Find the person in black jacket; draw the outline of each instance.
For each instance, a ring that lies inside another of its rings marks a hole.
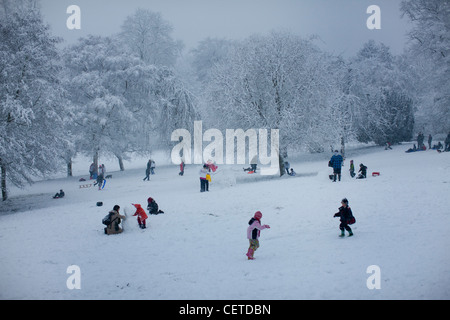
[[[359,174],[356,179],[366,179],[367,177],[367,166],[366,166],[361,163],[360,165]]]
[[[354,235],[353,234],[352,230],[348,224],[353,217],[353,215],[351,209],[348,205],[348,201],[345,197],[341,202],[342,206],[339,208],[339,212],[334,214],[334,217],[340,217],[340,222],[341,222],[339,227],[341,231],[340,237],[344,237],[345,235],[345,231],[343,230],[347,230],[349,234],[349,237]]]
[[[149,214],[155,215],[164,213],[164,211],[160,210],[159,211],[159,207],[155,200],[153,198],[149,197],[147,201],[148,201],[148,204],[147,209],[149,212]]]

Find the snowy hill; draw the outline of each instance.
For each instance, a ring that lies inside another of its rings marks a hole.
[[[331,183],[328,178],[329,170],[326,158],[297,162],[291,159],[291,165],[301,176],[249,181],[241,166],[222,166],[213,178],[209,193],[199,193],[198,166],[187,166],[184,177],[178,176],[178,166],[159,166],[149,182],[143,182],[145,161],[123,172],[113,172],[103,191],[78,186],[85,183],[77,181],[89,164],[80,165],[80,176],[38,182],[24,190],[11,190],[11,199],[0,205],[0,299],[13,299],[275,299],[450,299],[450,238],[449,234],[450,218],[448,199],[450,188],[450,153],[425,152],[405,153],[406,147],[398,146],[392,150],[372,148],[368,151],[350,150],[344,167],[342,182]],[[270,225],[271,229],[261,231],[260,248],[255,252],[255,261],[248,261],[245,255],[249,244],[246,235],[247,223],[257,209],[263,213],[262,222]],[[358,222],[352,226],[355,236],[339,238],[339,220],[333,217],[343,197],[347,197]],[[103,232],[102,218],[117,203],[128,216],[123,234],[107,236]],[[154,197],[165,214],[149,217],[146,231],[138,228],[131,203],[139,203],[146,207],[146,198]],[[352,180],[348,174],[348,163],[350,159],[368,166],[368,180]],[[68,277],[67,268],[72,265],[80,266],[81,289],[69,290],[66,284]],[[379,267],[380,289],[369,289],[367,283],[372,274],[367,268],[374,265]],[[61,188],[66,192],[66,198],[55,200],[51,197]],[[379,171],[381,176],[371,177],[372,171]],[[104,206],[96,207],[97,201],[102,201]]]

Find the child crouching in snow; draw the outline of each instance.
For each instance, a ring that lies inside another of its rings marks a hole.
[[[138,215],[137,219],[139,226],[141,229],[145,229],[146,227],[146,220],[148,217],[146,213],[140,204],[134,204],[132,205],[136,207],[136,212],[132,215],[134,216]]]
[[[253,260],[254,258],[253,256],[255,251],[259,248],[259,241],[258,239],[260,235],[260,230],[262,230],[271,227],[268,225],[261,225],[262,212],[258,211],[254,214],[254,217],[250,219],[249,224],[249,226],[247,230],[247,237],[249,240],[250,245],[247,254],[248,260]]]

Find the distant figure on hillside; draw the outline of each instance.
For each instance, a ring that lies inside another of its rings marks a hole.
[[[184,161],[182,160],[180,164],[180,170],[179,175],[182,176],[184,175],[184,171],[185,165]]]
[[[53,198],[56,199],[63,198],[65,195],[64,191],[62,189],[58,192],[60,193],[56,193]]]
[[[147,180],[148,182],[150,179],[149,177],[151,173],[151,160],[148,160],[145,175],[146,173],[145,179],[144,177],[143,181]]]
[[[200,184],[200,192],[210,191],[209,190],[209,182],[207,178],[207,177],[209,174],[210,170],[207,164],[204,164],[202,168],[201,168],[199,172]]]
[[[294,168],[290,168],[290,172],[288,174],[291,176],[296,176],[296,172],[292,169]]]
[[[440,150],[443,149],[443,146],[441,142],[439,141],[437,145],[436,144],[431,148],[434,150],[442,151]]]
[[[424,141],[424,136],[422,132],[419,132],[418,137],[417,135],[417,140],[418,146],[416,146],[420,149],[422,149],[422,148]]]
[[[428,144],[430,150],[432,147],[432,136],[433,135],[429,134],[428,139]]]
[[[90,166],[89,171],[90,175],[90,179],[96,179],[97,177],[97,169],[95,163],[92,163]]]
[[[156,173],[154,172],[155,166],[155,161],[151,159],[149,160],[150,162],[150,171],[151,175],[153,175]]]
[[[290,165],[289,161],[286,160],[284,163],[284,167],[286,171],[287,174],[290,175]]]
[[[445,146],[444,151],[448,151],[446,152],[450,151],[450,132],[449,132],[444,142],[445,144]]]

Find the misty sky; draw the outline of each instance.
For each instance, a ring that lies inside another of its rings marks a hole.
[[[272,30],[286,30],[303,36],[316,35],[320,37],[323,48],[332,53],[347,56],[354,55],[369,38],[390,46],[394,54],[402,53],[406,40],[406,33],[410,26],[405,18],[401,18],[399,7],[401,0],[41,0],[41,7],[45,21],[51,25],[53,34],[62,37],[66,44],[72,44],[79,38],[89,34],[100,35],[111,35],[118,32],[125,18],[134,13],[137,8],[145,8],[162,14],[163,18],[171,23],[174,28],[173,37],[177,40],[182,40],[188,49],[195,47],[197,43],[207,37],[214,37],[232,39],[242,39],[256,33],[264,34]],[[69,5],[78,5],[81,10],[81,30],[69,30],[66,26],[66,21],[69,16],[66,12]],[[378,5],[381,9],[381,30],[369,30],[365,24],[369,16],[366,11],[370,5]]]

